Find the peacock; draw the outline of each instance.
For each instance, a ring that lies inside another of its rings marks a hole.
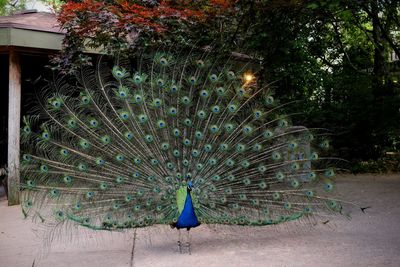
[[[190,252],[189,230],[200,225],[218,225],[259,226],[280,224],[289,221],[342,213],[341,202],[329,196],[334,188],[335,159],[329,156],[330,141],[322,131],[292,124],[296,113],[286,114],[285,109],[291,103],[281,103],[276,98],[271,84],[260,85],[252,62],[239,59],[232,53],[217,53],[211,49],[180,49],[171,47],[144,50],[129,59],[120,56],[112,60],[101,60],[93,67],[82,67],[73,79],[62,77],[51,82],[38,95],[37,111],[23,119],[21,168],[23,197],[22,210],[24,215],[37,218],[48,227],[63,231],[52,231],[59,234],[73,226],[81,226],[95,230],[113,231],[164,224],[179,230],[179,250],[186,246]],[[179,229],[187,229],[188,241],[183,243]]]

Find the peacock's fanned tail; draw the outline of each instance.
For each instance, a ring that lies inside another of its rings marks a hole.
[[[61,81],[52,82],[41,96],[42,116],[26,118],[22,133],[24,153],[22,157],[23,197],[23,211],[26,216],[33,215],[51,225],[58,226],[69,222],[94,229],[109,230],[149,226],[153,224],[169,224],[177,221],[182,205],[177,193],[190,181],[194,184],[191,194],[196,215],[201,224],[258,225],[276,224],[304,217],[341,212],[341,204],[328,196],[334,186],[331,179],[334,175],[331,158],[324,156],[330,142],[316,131],[312,132],[305,127],[292,125],[291,115],[282,113],[285,105],[277,102],[268,86],[260,88],[252,77],[243,78],[247,71],[247,64],[211,52],[160,51],[141,55],[134,67],[115,66],[110,70],[99,63],[94,70],[82,69],[75,85]],[[46,121],[38,125],[44,114]]]

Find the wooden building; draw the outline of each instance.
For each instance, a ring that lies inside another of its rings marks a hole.
[[[62,45],[63,33],[59,27],[56,18],[54,14],[39,12],[31,10],[10,16],[0,17],[0,167],[7,167],[8,173],[8,201],[9,205],[14,205],[19,203],[19,190],[20,176],[19,171],[20,163],[20,131],[21,119],[29,105],[33,90],[33,81],[41,77],[46,70],[45,66],[49,64],[49,55],[56,53],[60,50]]]

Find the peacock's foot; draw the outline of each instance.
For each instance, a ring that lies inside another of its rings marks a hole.
[[[181,241],[176,242],[178,243],[178,250],[180,254],[184,254],[189,253],[187,254],[191,255],[191,243],[189,242],[182,243]]]

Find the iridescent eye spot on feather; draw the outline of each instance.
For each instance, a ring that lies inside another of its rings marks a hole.
[[[225,152],[229,150],[230,147],[229,146],[227,143],[222,143],[222,145],[221,143],[219,147],[220,151],[221,151]]]
[[[219,127],[216,125],[211,125],[209,129],[210,129],[211,133],[215,134],[219,132]]]
[[[234,124],[230,123],[226,123],[224,126],[224,128],[226,132],[227,133],[231,133],[233,132],[235,128]]]
[[[265,130],[263,134],[263,136],[265,139],[269,139],[274,135],[272,131],[270,130]]]
[[[258,184],[258,185],[260,189],[266,189],[267,188],[267,184],[263,181]]]
[[[258,172],[262,174],[266,172],[267,168],[265,165],[259,165],[257,168]]]
[[[169,147],[169,143],[165,142],[164,142],[162,143],[161,144],[161,150],[165,151],[169,149],[170,145]]]
[[[278,125],[280,128],[284,128],[288,126],[289,124],[287,120],[285,119],[281,119],[278,121]]]
[[[178,109],[174,107],[170,107],[168,111],[169,115],[174,116],[176,116],[178,112],[177,110]]]
[[[90,144],[89,141],[88,141],[85,139],[81,139],[79,142],[79,146],[84,149],[86,149],[90,148]]]
[[[174,85],[173,84],[170,88],[170,92],[173,93],[179,92],[177,91],[179,90],[178,86]]]
[[[243,160],[240,164],[242,168],[246,169],[250,166],[250,162],[247,160]]]
[[[44,164],[40,166],[40,172],[45,173],[47,173],[49,170],[48,166]]]
[[[271,154],[271,158],[275,161],[280,160],[282,157],[281,153],[277,151],[275,151]]]
[[[262,150],[263,146],[261,144],[257,143],[255,143],[252,148],[252,149],[254,152],[258,152]]]
[[[146,142],[147,143],[152,143],[154,141],[154,137],[150,134],[146,134],[148,135],[145,135],[144,139]]]
[[[219,97],[222,97],[226,95],[225,89],[223,87],[219,87],[215,90],[217,94]]]
[[[189,139],[185,139],[184,138],[183,143],[185,146],[190,146],[191,145],[191,141]]]
[[[312,198],[314,196],[314,192],[311,190],[306,190],[304,193],[307,197]]]
[[[335,173],[333,169],[330,168],[328,169],[324,172],[325,177],[331,178],[332,177],[336,174]]]
[[[243,153],[246,149],[246,145],[241,143],[240,143],[236,145],[236,151],[239,153]]]
[[[225,165],[229,167],[231,167],[235,166],[235,161],[232,159],[228,159],[225,161]]]
[[[35,181],[29,180],[27,180],[26,183],[27,189],[32,189],[36,187],[36,185]]]
[[[281,196],[279,192],[274,192],[272,195],[273,200],[279,200]]]
[[[173,153],[174,157],[180,157],[181,154],[179,150],[175,149],[174,151],[173,149]]]
[[[196,77],[195,76],[191,76],[188,80],[190,81],[188,82],[192,85],[195,85],[197,81]]]
[[[115,181],[117,184],[121,184],[125,182],[125,178],[121,176],[117,176],[115,180]]]
[[[114,66],[112,70],[112,73],[114,77],[118,80],[120,80],[128,76],[129,75],[125,69],[123,68],[117,67],[119,66]]]
[[[216,158],[210,158],[208,161],[208,162],[211,166],[215,166],[218,162]]]
[[[238,88],[236,91],[236,93],[238,97],[242,97],[246,94],[246,90],[243,88]]]
[[[164,129],[167,125],[167,123],[163,120],[158,120],[157,123],[157,127],[160,129]]]
[[[289,150],[294,150],[298,147],[298,143],[294,141],[290,141],[292,142],[289,142],[288,146]]]
[[[111,137],[107,135],[105,135],[101,137],[101,142],[105,145],[109,144],[111,141]]]
[[[65,157],[66,157],[70,155],[70,151],[66,149],[60,149],[60,154]]]
[[[334,210],[335,209],[338,207],[338,203],[334,200],[327,200],[326,203],[329,208]]]
[[[104,190],[103,191],[107,189],[108,189],[108,184],[106,182],[102,182],[102,184],[101,182],[99,186],[100,190]]]
[[[327,140],[325,140],[320,143],[320,148],[325,149],[323,150],[328,150],[330,146],[329,141]]]
[[[245,125],[242,130],[242,131],[244,134],[244,135],[248,136],[252,134],[254,129],[253,126],[248,124],[249,125]]]
[[[209,76],[209,80],[212,82],[216,82],[218,80],[218,76],[216,74],[212,74]]]
[[[203,169],[204,165],[202,163],[198,163],[197,165],[196,163],[196,169],[199,171]]]
[[[67,122],[68,127],[71,129],[75,129],[77,125],[76,120],[71,118],[71,120],[70,118]]]
[[[227,74],[228,79],[231,80],[235,78],[236,77],[234,72],[232,71],[228,71]]]
[[[90,102],[90,98],[87,96],[82,96],[81,99],[81,104],[84,105],[88,105]]]
[[[276,180],[280,182],[283,182],[285,177],[285,175],[281,172],[277,172],[275,175]]]
[[[210,94],[208,90],[201,90],[199,94],[200,94],[200,97],[204,99],[208,98]]]
[[[312,181],[316,179],[316,177],[317,177],[315,172],[311,172],[307,175],[307,179],[310,181]]]
[[[201,68],[204,67],[205,64],[203,60],[199,59],[201,60],[197,60],[196,63],[197,67]]]
[[[227,177],[228,181],[232,182],[235,181],[236,178],[235,175],[231,174],[230,173]]]
[[[104,165],[105,164],[105,160],[99,157],[95,160],[95,163],[100,166]]]
[[[207,113],[203,110],[199,110],[197,113],[198,118],[201,119],[205,119],[207,115]]]
[[[84,172],[88,170],[88,169],[87,165],[83,163],[79,163],[77,167],[78,170],[82,172]]]
[[[329,180],[326,180],[323,186],[324,190],[328,192],[332,191],[334,187],[333,183]]]
[[[59,98],[57,99],[52,101],[51,103],[53,107],[53,108],[57,110],[61,108],[62,104],[62,100]]]
[[[159,79],[157,80],[157,84],[159,87],[163,87],[165,84],[164,80],[163,79]]]
[[[51,198],[55,198],[59,196],[60,195],[60,191],[58,189],[52,188],[54,189],[50,189],[49,194],[49,195]]]
[[[255,120],[258,120],[262,118],[264,114],[263,113],[261,110],[256,110],[253,112],[253,116]]]
[[[184,120],[184,125],[188,126],[189,127],[193,126],[191,125],[193,124],[191,119],[187,118]]]
[[[312,152],[310,156],[310,160],[314,161],[317,160],[318,160],[319,156],[318,153],[314,152]]]
[[[49,140],[50,140],[50,136],[49,132],[46,131],[41,134],[42,139],[46,141]]]
[[[92,199],[94,196],[94,192],[92,191],[90,191],[86,193],[86,198],[88,199]]]
[[[132,140],[134,137],[133,133],[129,131],[128,131],[124,133],[124,137],[128,140]]]
[[[157,108],[161,107],[162,103],[162,100],[159,98],[155,98],[152,103],[153,107]]]
[[[183,96],[181,99],[181,103],[185,105],[190,105],[191,104],[191,100],[190,97],[187,96]]]
[[[204,147],[205,152],[211,152],[213,147],[212,146],[211,144],[206,144]]]
[[[219,105],[215,105],[211,107],[211,111],[215,114],[219,114],[221,109]]]
[[[139,104],[143,102],[143,98],[142,95],[138,94],[137,94],[135,95],[134,96],[134,102],[137,104]]]
[[[64,183],[67,184],[71,184],[73,179],[72,178],[71,176],[67,175],[66,174],[63,178]]]
[[[148,122],[148,116],[144,114],[140,114],[139,116],[138,114],[138,118],[139,122],[143,124],[144,123]]]
[[[274,98],[271,96],[267,96],[266,95],[265,100],[264,102],[266,106],[271,106],[274,102]]]
[[[24,160],[22,161],[29,162],[33,159],[32,158],[31,155],[27,154],[23,154],[22,159]]]
[[[31,128],[30,127],[26,125],[26,126],[23,127],[23,132],[27,134],[31,133]]]
[[[78,211],[82,209],[82,204],[79,202],[75,203],[75,205],[73,207],[74,210]]]
[[[238,110],[238,106],[235,104],[229,104],[228,106],[228,110],[230,113],[234,113]]]
[[[165,57],[161,57],[159,61],[160,65],[164,66],[168,65],[168,61]]]
[[[97,128],[99,126],[99,122],[95,119],[91,119],[89,122],[90,127],[93,128]]]
[[[137,85],[141,84],[142,80],[142,78],[139,74],[135,74],[133,78],[134,83]]]
[[[55,216],[57,220],[62,220],[66,217],[64,217],[64,213],[63,212],[59,210],[60,211],[56,211],[55,214]]]
[[[174,164],[172,162],[168,162],[166,165],[169,170],[175,169],[173,168],[175,167]]]
[[[292,187],[294,188],[298,188],[300,186],[300,182],[296,179],[292,179],[291,184]]]
[[[124,121],[128,120],[129,118],[129,113],[126,111],[121,111],[119,115],[120,115],[120,118]]]
[[[202,140],[204,136],[202,132],[198,131],[196,131],[195,134],[196,139],[201,140]]]
[[[194,158],[195,156],[195,158],[199,156],[200,155],[200,151],[196,149],[192,150],[192,153],[191,153]]]
[[[173,135],[176,137],[180,137],[181,135],[181,131],[179,129],[175,128],[173,130]]]

